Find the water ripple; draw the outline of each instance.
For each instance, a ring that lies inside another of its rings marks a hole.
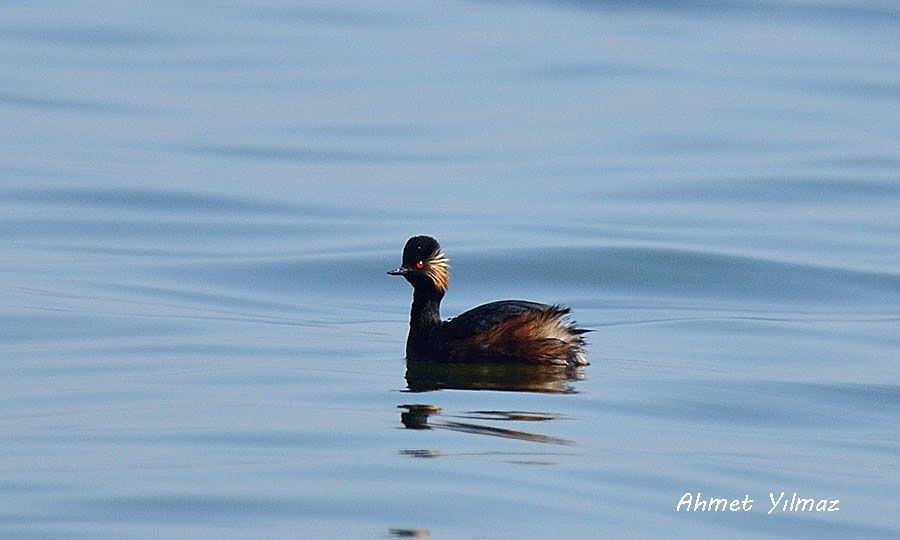
[[[563,0],[562,4],[600,11],[633,11],[672,12],[696,15],[719,16],[726,14],[764,15],[768,17],[777,16],[789,19],[820,20],[889,23],[900,19],[900,13],[895,6],[889,3],[835,2],[824,3],[806,3],[777,0],[762,1],[730,0],[711,3],[703,0],[604,0],[600,1],[580,0]],[[561,2],[550,2],[557,6]]]
[[[335,163],[361,163],[376,164],[399,163],[450,163],[456,161],[468,161],[477,162],[496,158],[497,154],[486,152],[463,152],[457,153],[435,152],[360,151],[342,149],[286,147],[244,144],[224,144],[222,145],[187,145],[179,148],[188,153],[236,159],[268,160],[275,161]]]
[[[5,201],[39,204],[50,204],[71,207],[103,208],[127,210],[160,211],[194,214],[235,214],[289,215],[303,214],[326,215],[328,210],[311,205],[306,205],[232,197],[216,194],[169,190],[152,189],[62,188],[39,188],[35,189],[17,189],[0,191],[0,200]]]
[[[623,292],[675,296],[743,299],[749,301],[806,301],[827,303],[868,301],[881,303],[890,298],[900,299],[900,273],[871,272],[835,267],[793,263],[768,259],[720,253],[664,248],[622,247],[576,249],[565,248],[504,253],[499,257],[493,254],[480,254],[473,264],[468,262],[465,271],[488,276],[504,267],[518,270],[514,279],[531,281],[555,279],[588,291]]]
[[[709,252],[662,248],[626,247],[557,248],[467,252],[455,257],[452,279],[461,283],[468,294],[495,294],[499,291],[524,291],[530,295],[551,293],[555,296],[567,295],[585,299],[624,294],[674,298],[734,300],[739,302],[826,305],[877,305],[894,307],[900,303],[900,274],[785,262],[769,259]],[[339,285],[343,293],[358,297],[396,295],[396,287],[382,274],[394,261],[393,256],[376,257],[371,254],[341,253],[310,258],[272,259],[229,263],[224,261],[196,264],[176,271],[184,278],[242,288],[250,284],[263,290],[317,295],[335,289],[333,268],[340,267],[345,278]]]
[[[65,46],[82,46],[104,48],[119,48],[126,50],[163,45],[172,43],[172,36],[163,35],[157,32],[148,32],[143,29],[122,27],[118,28],[108,25],[75,24],[64,26],[39,26],[28,28],[4,29],[5,36]]]
[[[747,202],[758,203],[762,202],[778,204],[793,202],[806,202],[820,204],[826,201],[846,203],[848,201],[877,201],[882,202],[886,199],[900,199],[900,183],[894,181],[860,180],[849,178],[761,178],[757,179],[737,179],[729,181],[720,180],[701,182],[680,182],[676,188],[657,188],[646,192],[633,192],[643,198],[654,200],[701,200]],[[827,165],[880,163],[873,158],[865,160],[830,160]],[[884,166],[888,168],[894,161],[884,161]]]
[[[0,92],[0,105],[61,111],[68,111],[86,113],[134,113],[140,109],[121,103],[94,101],[69,97],[49,96],[38,96],[34,95]]]
[[[802,383],[775,381],[721,382],[712,383],[687,381],[647,384],[646,390],[653,393],[658,385],[661,395],[656,399],[648,399],[639,403],[630,401],[606,402],[600,406],[609,411],[632,415],[666,419],[692,424],[732,427],[742,425],[764,430],[813,430],[842,433],[871,426],[882,426],[900,413],[900,385],[825,383]]]

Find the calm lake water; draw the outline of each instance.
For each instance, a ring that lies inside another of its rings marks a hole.
[[[5,2],[0,10],[0,413],[0,537],[7,539],[383,538],[426,535],[439,539],[638,538],[897,538],[900,534],[900,7],[895,1],[795,0],[708,2],[291,2]],[[589,333],[591,365],[582,371],[407,368],[403,356],[411,289],[384,271],[396,266],[408,235],[436,235],[451,258],[452,276],[444,317],[486,301],[509,298],[566,303]],[[840,501],[837,512],[770,511],[770,494]],[[749,512],[687,512],[678,501],[699,496],[754,501]]]

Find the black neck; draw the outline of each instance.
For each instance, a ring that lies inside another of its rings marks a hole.
[[[437,326],[441,323],[440,310],[440,303],[443,295],[435,290],[424,290],[416,289],[414,292],[410,320],[411,329],[416,330],[426,330]]]

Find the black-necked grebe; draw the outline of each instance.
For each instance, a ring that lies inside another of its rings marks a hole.
[[[414,288],[409,332],[406,347],[407,359],[417,361],[452,362],[512,362],[541,364],[586,365],[585,344],[581,335],[589,330],[577,328],[575,322],[568,318],[569,308],[519,300],[498,301],[476,307],[450,320],[442,321],[440,317],[440,303],[448,287],[449,277],[448,260],[437,241],[429,236],[416,236],[409,239],[404,247],[401,266],[387,274],[403,276]]]

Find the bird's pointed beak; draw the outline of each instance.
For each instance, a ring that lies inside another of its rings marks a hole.
[[[409,269],[401,266],[393,270],[387,272],[387,274],[392,275],[402,276],[409,272]]]

